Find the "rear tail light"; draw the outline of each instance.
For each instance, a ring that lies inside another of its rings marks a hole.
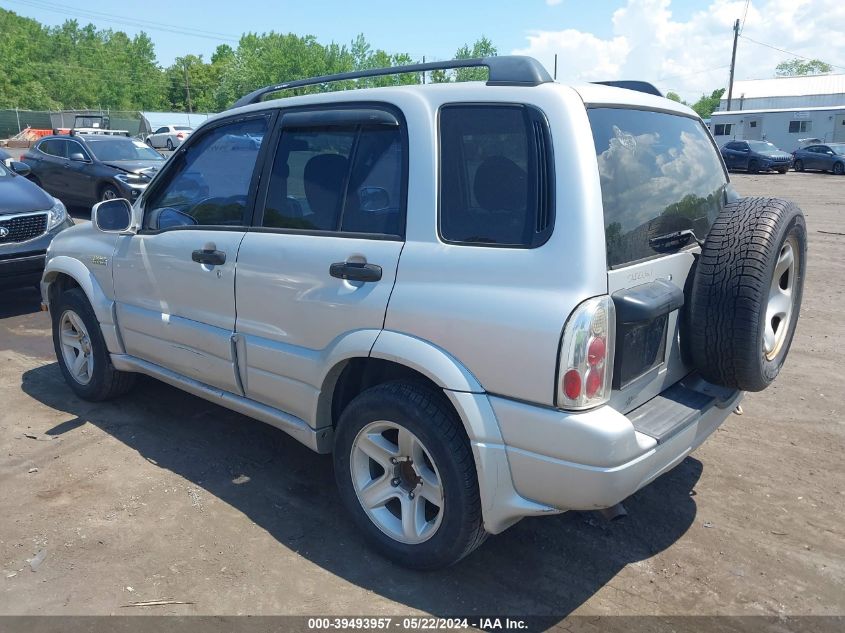
[[[613,361],[615,346],[615,314],[613,302],[609,296],[591,298],[580,304],[571,315],[565,327],[561,343],[558,390],[556,403],[559,408],[577,410],[590,408],[606,403],[610,396],[613,371]]]
[[[180,140],[184,138],[184,134],[183,133],[179,133],[176,135],[177,139],[181,139]]]

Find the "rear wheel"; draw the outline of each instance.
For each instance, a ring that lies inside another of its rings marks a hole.
[[[166,146],[169,151],[173,151],[174,149],[174,145],[171,139],[169,137],[166,142]]]
[[[725,207],[713,225],[702,249],[694,278],[688,315],[689,349],[693,363],[705,379],[717,384],[748,391],[759,391],[767,387],[777,376],[784,362],[792,341],[800,309],[806,265],[806,228],[803,213],[791,202],[770,198],[744,198]]]
[[[833,169],[833,173],[837,175],[843,175],[844,172],[845,174],[845,164],[844,166],[842,162],[838,162],[834,164]]]
[[[805,168],[802,160],[801,159],[797,159],[794,163],[794,170],[798,172],[803,172]]]
[[[148,146],[152,148],[153,147],[153,143],[151,139],[149,138],[147,138],[146,141],[145,141]]]
[[[417,569],[435,569],[453,564],[478,547],[486,536],[482,523],[481,506],[474,460],[462,425],[441,395],[422,386],[401,382],[391,382],[368,389],[355,398],[344,411],[338,424],[334,452],[335,476],[343,503],[371,545],[382,554],[400,564]]]
[[[134,383],[135,374],[117,371],[113,366],[95,314],[83,291],[77,287],[61,293],[51,309],[54,349],[65,381],[81,399],[96,401],[112,398],[127,392]]]

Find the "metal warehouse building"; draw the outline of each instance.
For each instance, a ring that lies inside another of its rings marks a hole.
[[[784,150],[791,151],[799,147],[801,139],[818,139],[823,142],[845,142],[845,74],[735,81],[731,109],[727,111],[727,98],[723,96],[719,111],[714,112],[710,124],[710,129],[719,145],[735,140],[768,140]]]

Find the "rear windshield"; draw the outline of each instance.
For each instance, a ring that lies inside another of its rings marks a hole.
[[[174,126],[175,131],[193,131],[193,128],[185,126]]]
[[[649,111],[618,108],[593,108],[588,110],[597,156],[602,194],[608,267],[617,267],[664,253],[674,245],[684,245],[683,241],[665,239],[671,233],[692,229],[697,238],[704,239],[724,202],[724,191],[727,181],[721,162],[707,131],[699,120],[682,116]]]

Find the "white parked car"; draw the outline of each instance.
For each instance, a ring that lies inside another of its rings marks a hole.
[[[172,151],[186,140],[193,133],[193,128],[188,126],[172,125],[160,127],[146,137],[145,141],[150,147],[157,148],[165,148]]]
[[[133,204],[120,198],[95,205],[91,222],[65,230],[51,242],[41,289],[51,315],[58,363],[70,388],[81,398],[100,401],[127,392],[136,374],[145,374],[277,427],[319,453],[332,453],[339,494],[352,519],[378,551],[407,567],[436,568],[456,562],[485,540],[526,516],[611,508],[682,461],[734,411],[745,391],[762,391],[776,378],[788,354],[799,312],[806,262],[806,228],[802,212],[790,202],[772,198],[742,198],[734,191],[714,141],[695,112],[643,85],[557,84],[531,57],[501,57],[404,66],[404,72],[484,65],[490,81],[350,90],[263,101],[262,96],[281,89],[397,72],[396,67],[301,80],[257,90],[203,124],[185,146],[182,160],[170,160]]]

